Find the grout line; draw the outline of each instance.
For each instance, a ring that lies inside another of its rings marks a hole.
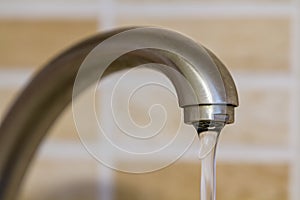
[[[97,31],[99,31],[100,33],[102,26],[103,22],[107,21],[104,19],[106,18],[103,18],[101,14],[101,10],[102,0],[98,0],[97,6],[99,10],[97,13],[97,18],[96,16],[97,24]]]
[[[218,160],[222,162],[239,163],[249,163],[272,164],[289,163],[292,158],[292,156],[289,148],[283,146],[281,147],[272,146],[268,147],[261,145],[230,145],[228,144],[220,146],[218,153]],[[68,160],[77,159],[82,160],[93,159],[85,149],[81,143],[77,142],[60,142],[48,141],[39,149],[39,154],[42,158],[47,159],[57,159]],[[197,162],[199,161],[197,157],[199,149],[197,145],[190,148],[181,159],[183,161]],[[106,185],[108,185],[108,181],[113,177],[113,171],[104,166],[99,164],[100,168],[99,169],[100,176],[102,180],[102,177]],[[155,162],[163,160],[167,158],[173,154],[173,152],[176,156],[178,152],[175,150],[174,152],[170,151],[157,157],[151,161]],[[122,161],[122,159],[127,160],[126,158],[119,157],[118,158],[116,154],[114,158]],[[99,150],[104,149],[103,145],[95,143],[99,146]]]
[[[291,50],[291,67],[293,84],[290,91],[291,98],[290,109],[290,137],[289,142],[291,150],[292,157],[289,178],[289,200],[296,200],[300,199],[300,193],[299,189],[300,185],[300,159],[299,155],[300,145],[300,139],[299,135],[300,131],[299,121],[300,117],[300,104],[299,106],[300,98],[300,84],[299,80],[300,76],[300,62],[299,58],[300,50],[300,35],[299,37],[300,31],[300,12],[298,11],[300,8],[300,1],[295,0],[294,2],[295,11],[294,9],[293,16],[291,26],[291,44],[290,42]]]
[[[34,72],[32,71],[34,70],[26,69],[0,69],[0,88],[20,87],[24,86],[30,79]]]
[[[99,178],[99,191],[98,198],[102,200],[113,200],[114,198],[115,183],[114,178],[114,171],[106,166],[105,167],[102,163],[98,168]],[[113,1],[115,0],[99,0],[99,11],[97,15],[98,28],[99,32],[101,30],[107,30],[112,28],[115,27],[115,22],[116,14],[115,10],[116,2]],[[106,105],[105,104],[105,100],[101,101],[98,100],[101,92],[98,90],[96,90],[96,95],[99,97],[95,99],[97,104],[95,109],[99,109],[100,107],[101,111],[101,112],[98,110],[99,112],[95,114],[100,116],[97,117],[101,118],[101,114],[100,113],[105,113],[110,111],[105,111],[105,109],[110,108]],[[106,120],[107,122],[104,124],[110,124],[109,120],[108,122],[105,117],[102,117],[102,121]],[[102,141],[100,137],[99,137],[99,141],[97,141],[101,147],[101,140]],[[104,98],[101,93],[101,99],[103,99]],[[111,158],[113,161],[113,154]],[[109,126],[112,127],[114,126]],[[98,135],[100,136],[101,134]]]
[[[33,2],[35,3],[23,2],[16,3],[1,3],[0,10],[0,18],[17,19],[37,19],[50,18],[59,19],[63,18],[76,19],[85,19],[96,18],[98,11],[97,7],[93,4],[81,3],[57,3]]]
[[[114,174],[115,175],[113,170],[101,164],[99,168],[98,167],[99,173],[99,199],[104,200],[113,200],[114,198],[115,186]],[[115,27],[116,15],[115,9],[116,3],[114,0],[99,0],[100,12],[99,10],[98,17],[98,29],[101,30],[107,30],[112,28]],[[97,110],[97,107],[101,109],[102,110],[95,114],[100,115],[99,118],[101,117],[101,113],[110,112],[105,110],[109,106],[105,105],[105,100],[101,101],[97,100],[101,98],[103,99],[105,97],[99,97],[101,92],[98,90],[96,90],[96,94],[99,98],[96,98],[98,105],[96,108]],[[101,138],[99,138],[99,145],[101,145]],[[102,117],[102,121],[106,119],[105,117]],[[115,158],[111,157],[112,161]],[[109,124],[112,122],[106,122]],[[114,126],[109,126],[112,127]]]
[[[186,3],[178,3],[174,4],[166,3],[149,3],[145,4],[127,3],[118,6],[118,13],[126,17],[131,16],[147,16],[155,18],[165,17],[185,17],[189,16],[200,17],[208,17],[212,18],[221,17],[251,17],[255,18],[260,17],[286,17],[290,16],[291,12],[294,8],[290,4],[286,3],[260,3],[262,4],[247,3],[249,4],[243,3],[238,4],[234,3],[191,3],[187,5]]]
[[[114,178],[115,178],[114,170],[113,170],[102,164],[98,167],[99,173],[99,199],[104,200],[113,200],[114,198],[115,186],[115,182]],[[96,92],[97,98],[95,98],[96,103],[95,107],[96,111],[95,115],[97,115],[99,120],[106,126],[109,132],[113,132],[113,128],[112,121],[103,116],[110,112],[110,103],[110,99],[106,93],[102,92],[101,94],[101,89],[97,89]],[[107,153],[110,157],[110,162],[114,162],[115,158],[113,154],[109,152],[109,148],[106,148],[104,143],[102,142],[104,138],[101,138],[102,134],[100,133],[99,132],[98,137],[99,137],[97,142],[102,150],[103,151],[107,151]],[[100,132],[100,127],[99,130]]]
[[[270,73],[263,73],[255,72],[257,73],[245,72],[238,72],[232,71],[232,75],[234,78],[236,82],[236,84],[239,88],[249,90],[267,90],[274,89],[276,90],[281,89],[286,90],[290,88],[292,84],[291,75],[287,73],[274,72]]]
[[[99,30],[107,30],[112,28],[115,27],[116,23],[116,5],[117,3],[113,0],[99,0],[99,5],[100,9],[98,15],[98,22],[99,22],[98,26]]]
[[[239,89],[252,90],[258,89],[261,90],[268,90],[272,89],[276,90],[281,89],[289,89],[293,84],[294,75],[278,73],[277,72],[269,73],[261,73],[241,72],[237,72],[233,71],[232,74],[239,88]],[[0,88],[17,87],[24,86],[22,85],[26,84],[34,72],[34,70],[28,69],[0,69]],[[136,77],[136,79],[143,78],[141,77]],[[105,84],[109,84],[109,82]]]
[[[92,158],[86,150],[82,143],[75,141],[69,141],[71,140],[65,141],[50,141],[46,140],[39,148],[38,152],[38,156],[44,159],[59,159],[66,160],[70,159],[71,160],[76,159],[81,160],[90,159]]]
[[[220,147],[219,151],[218,152],[218,160],[222,161],[236,163],[234,162],[253,163],[263,163],[267,164],[272,163],[272,164],[285,163],[289,163],[291,159],[291,156],[290,151],[288,148],[280,147],[273,147],[257,146],[253,145],[249,146],[233,145],[235,146],[230,146]]]
[[[100,10],[100,16],[104,18],[100,20],[104,23],[103,26],[111,29],[111,25],[115,25],[115,19],[116,14],[126,16],[145,16],[170,18],[187,16],[208,17],[238,17],[242,16],[249,17],[283,17],[290,16],[291,12],[294,8],[291,4],[285,3],[263,3],[259,4],[249,3],[248,4],[242,3],[238,4],[230,3],[191,3],[187,5],[186,3],[153,3],[141,4],[125,3],[117,5],[116,1],[100,0],[102,2],[99,10],[98,3],[57,3],[42,3],[34,2],[30,7],[30,3],[1,3],[0,12],[0,18],[26,18],[30,19],[41,18],[95,18],[99,17],[99,12]]]

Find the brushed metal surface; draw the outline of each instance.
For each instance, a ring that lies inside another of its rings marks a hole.
[[[35,76],[22,92],[8,112],[6,116],[3,120],[0,129],[0,200],[14,200],[20,184],[28,166],[41,142],[45,136],[48,130],[67,105],[72,101],[72,92],[77,73],[85,57],[100,43],[110,37],[119,33],[138,28],[123,28],[100,34],[78,44],[67,50],[51,61],[39,72]],[[169,44],[175,49],[172,52],[163,50],[150,48],[133,51],[122,56],[111,64],[104,74],[106,76],[114,72],[133,67],[141,64],[152,63],[157,63],[152,66],[165,74],[173,83],[177,93],[179,105],[185,109],[185,122],[191,124],[203,120],[225,120],[224,123],[232,123],[234,118],[234,113],[233,108],[238,106],[238,99],[235,85],[231,76],[226,68],[213,53],[188,38],[177,33],[167,30],[155,28],[144,29],[146,35],[158,42]],[[86,81],[82,85],[81,89],[83,90],[99,78],[93,75],[101,61],[96,65],[92,66],[86,73]],[[175,53],[177,49],[180,49],[183,55],[179,55]]]

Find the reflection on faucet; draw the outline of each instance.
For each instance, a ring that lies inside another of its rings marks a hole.
[[[153,40],[157,43],[165,45],[169,50],[153,48],[138,48],[123,55],[113,61],[105,71],[104,77],[114,72],[148,63],[157,63],[154,68],[165,74],[172,82],[176,90],[180,107],[184,108],[184,123],[193,124],[200,132],[205,130],[215,122],[234,123],[234,107],[238,106],[238,99],[235,85],[231,76],[227,69],[213,53],[189,39],[175,32],[156,28],[124,28],[100,34],[85,41],[69,49],[47,64],[43,70],[39,72],[27,86],[6,115],[0,127],[0,200],[10,200],[14,199],[23,176],[37,148],[46,134],[49,128],[67,105],[71,102],[74,83],[81,65],[87,55],[91,53],[98,44],[115,35],[126,32],[137,39],[137,44],[141,41]],[[94,63],[90,65],[85,72],[84,80],[79,83],[79,90],[75,90],[75,96],[100,78],[94,74],[102,63],[101,59]],[[102,54],[108,55],[119,46],[112,46]]]

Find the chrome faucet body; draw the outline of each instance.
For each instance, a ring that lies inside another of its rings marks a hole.
[[[98,44],[115,35],[125,32],[136,30],[143,32],[144,40],[151,38],[158,43],[169,45],[171,51],[162,49],[150,48],[140,48],[123,55],[110,64],[103,74],[105,76],[120,70],[127,69],[143,64],[154,63],[153,67],[167,76],[173,84],[176,90],[179,104],[184,110],[184,122],[206,128],[207,123],[222,122],[228,124],[234,122],[234,107],[238,106],[238,97],[234,82],[229,72],[219,59],[209,50],[186,37],[168,30],[156,28],[124,28],[100,34],[76,45],[69,49],[47,64],[31,81],[22,92],[5,117],[0,127],[0,200],[11,200],[15,198],[17,190],[29,164],[42,140],[51,126],[64,109],[71,101],[74,94],[73,88],[80,66],[86,57]],[[100,78],[93,75],[101,63],[100,59],[86,70],[86,81],[80,86],[81,90],[75,91],[75,96]],[[107,53],[118,47],[111,46]],[[177,53],[180,47],[182,54]]]

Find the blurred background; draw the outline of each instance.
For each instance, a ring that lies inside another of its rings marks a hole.
[[[236,111],[236,124],[226,127],[222,134],[218,154],[217,177],[217,198],[224,200],[267,200],[300,200],[300,157],[298,153],[300,149],[300,98],[299,94],[300,62],[300,3],[292,0],[197,0],[72,0],[0,0],[0,120],[14,99],[33,74],[39,70],[49,60],[63,50],[87,37],[102,31],[121,26],[152,25],[173,29],[193,38],[213,51],[228,67],[236,81],[240,98],[240,106]],[[69,106],[52,129],[27,174],[19,196],[19,200],[50,199],[94,199],[109,200],[128,199],[132,200],[199,199],[200,175],[200,163],[195,152],[199,144],[195,141],[189,151],[172,165],[152,173],[140,174],[130,174],[114,171],[99,163],[89,155],[80,142],[73,120],[71,108]],[[170,106],[168,118],[174,124],[183,123],[180,117],[180,110],[172,94],[158,91],[160,89],[150,88],[146,94],[140,94],[140,101],[136,101],[130,108],[132,116],[138,124],[144,125],[150,122],[147,116],[148,103],[153,101]],[[105,101],[99,100],[99,116],[109,128],[110,122],[105,121]],[[103,87],[99,89],[99,99],[105,99],[106,92],[113,84],[107,80]],[[97,128],[89,124],[89,120],[83,117],[81,122],[86,124],[87,131],[97,132]],[[140,72],[142,77],[157,77],[154,72]],[[84,95],[77,101],[84,106],[85,99]],[[129,160],[118,161],[124,165],[130,165]],[[154,112],[152,117],[160,119],[161,115]],[[120,104],[120,109],[116,109],[119,115],[124,114]],[[174,134],[171,128],[164,131]],[[150,165],[157,160],[147,160]],[[146,105],[141,99],[149,99]],[[134,79],[128,85],[135,84]],[[126,91],[126,79],[123,87]],[[123,92],[119,97],[121,102]]]

